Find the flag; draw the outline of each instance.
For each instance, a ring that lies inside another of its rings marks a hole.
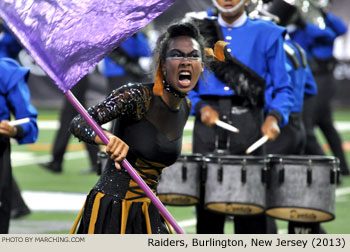
[[[10,29],[36,61],[61,90],[65,93],[85,75],[101,60],[124,41],[146,25],[173,4],[174,0],[134,0],[130,1],[120,0],[0,0],[0,15]]]
[[[95,131],[106,145],[110,142],[108,137],[69,90],[102,59],[123,42],[167,9],[176,0],[133,0],[129,1],[123,0],[0,0],[0,15],[11,30],[35,60],[65,94],[67,98]],[[178,233],[184,233],[173,217],[128,161],[124,159],[121,164],[144,191],[161,213],[165,217]]]

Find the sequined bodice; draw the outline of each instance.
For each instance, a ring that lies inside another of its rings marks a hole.
[[[89,108],[88,112],[100,125],[108,121],[115,120],[115,125],[113,133],[129,145],[130,149],[126,158],[151,188],[155,189],[160,174],[163,168],[168,166],[174,163],[180,155],[182,146],[182,138],[183,130],[189,114],[189,109],[187,101],[184,98],[179,110],[173,111],[162,101],[161,97],[152,95],[152,89],[153,85],[129,85],[115,91],[101,103],[93,107]],[[109,160],[105,170],[95,188],[101,191],[123,198],[126,189],[134,186],[129,183],[130,177],[125,171],[117,171],[113,162]],[[95,134],[82,117],[78,116],[73,121],[71,129],[72,133],[80,139],[89,142],[93,142]]]

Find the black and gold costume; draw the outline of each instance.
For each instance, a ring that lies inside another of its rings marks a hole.
[[[102,102],[95,106],[88,109],[89,114],[101,125],[114,120],[113,133],[124,141],[130,148],[126,158],[155,193],[159,176],[164,168],[174,163],[180,155],[182,146],[182,136],[184,127],[190,112],[190,102],[184,98],[178,111],[170,109],[160,96],[154,96],[152,90],[154,84],[128,84],[114,91]],[[113,160],[109,159],[101,177],[89,194],[83,209],[78,233],[169,233],[170,227],[153,204],[138,185],[124,169],[119,170],[115,168]],[[93,144],[96,134],[80,115],[73,119],[70,130],[79,139]],[[80,217],[79,217],[71,232],[74,232],[75,228]]]

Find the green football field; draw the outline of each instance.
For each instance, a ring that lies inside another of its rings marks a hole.
[[[39,116],[38,118],[40,131],[38,140],[35,144],[19,146],[14,142],[12,146],[12,158],[14,175],[19,185],[23,192],[61,192],[70,193],[87,194],[91,188],[98,180],[98,176],[93,174],[81,174],[81,171],[87,169],[89,164],[85,151],[84,146],[75,139],[71,138],[65,158],[63,174],[53,174],[41,168],[38,164],[40,162],[48,161],[50,152],[57,127],[58,110],[39,109]],[[74,221],[78,213],[78,210],[61,210],[65,207],[59,210],[33,210],[31,214],[22,218],[11,221],[10,228],[10,233],[67,233]],[[341,185],[337,186],[335,213],[336,217],[335,220],[321,224],[329,234],[350,234],[350,177],[344,177]],[[194,207],[168,207],[169,210],[184,229],[186,233],[195,233],[195,212]],[[335,112],[335,120],[340,131],[344,144],[343,144],[348,160],[350,160],[349,154],[350,148],[350,110],[340,109]],[[192,130],[186,130],[184,137],[184,148],[183,153],[190,152]],[[225,227],[225,233],[233,233],[233,221],[228,218]],[[278,220],[277,222],[280,233],[285,233],[287,228],[287,222]],[[329,155],[328,147],[325,143],[323,136],[317,131],[318,136],[324,147],[328,151]],[[62,205],[70,203],[62,201]],[[49,203],[42,200],[44,205]],[[190,122],[193,122],[193,118],[190,118]],[[26,199],[29,206],[31,203]]]

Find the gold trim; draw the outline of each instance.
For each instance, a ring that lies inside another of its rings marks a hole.
[[[70,234],[75,234],[76,229],[78,224],[80,220],[86,204],[87,198],[86,198],[82,208],[79,213],[69,233]]]
[[[99,192],[98,192],[95,197],[92,210],[89,226],[88,230],[88,234],[93,234],[95,230],[95,225],[97,220],[99,208],[100,206],[100,201],[104,196],[104,194]]]

